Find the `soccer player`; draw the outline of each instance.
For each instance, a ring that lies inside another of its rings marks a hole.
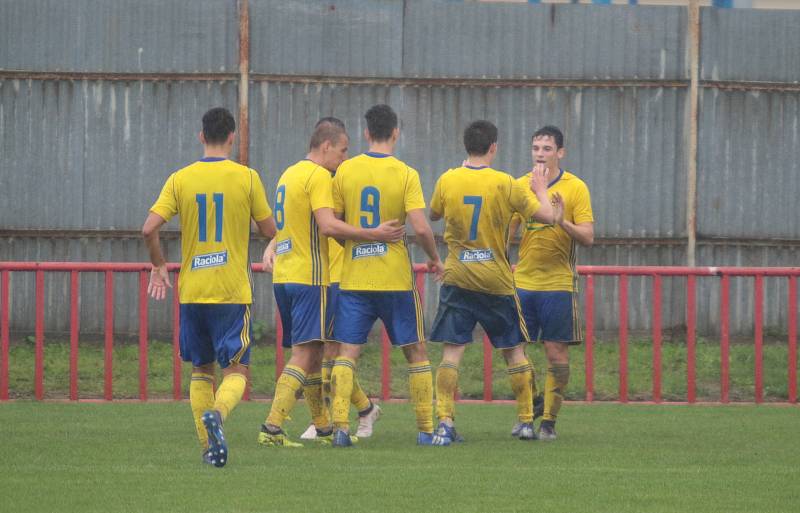
[[[343,447],[351,445],[348,420],[356,361],[377,317],[383,321],[392,344],[401,347],[408,362],[410,398],[415,410],[418,432],[417,443],[421,445],[444,445],[443,441],[434,439],[432,412],[432,374],[424,342],[422,305],[415,284],[411,259],[407,242],[360,244],[348,240],[344,246],[342,273],[335,317],[334,339],[342,344],[332,370],[334,446]],[[403,223],[409,221],[419,243],[429,258],[428,267],[438,273],[443,271],[431,229],[424,215],[425,204],[418,172],[392,155],[399,136],[398,119],[391,107],[382,104],[371,107],[365,114],[367,127],[364,133],[369,145],[369,151],[343,162],[333,180],[333,194],[336,213],[352,226],[375,227],[384,219],[398,219]]]
[[[283,327],[283,346],[292,348],[291,357],[278,380],[272,405],[258,438],[260,444],[270,446],[296,447],[302,445],[288,440],[281,427],[295,403],[300,391],[307,385],[307,376],[312,375],[321,386],[320,371],[324,341],[328,339],[326,332],[331,321],[329,279],[328,236],[344,239],[389,243],[403,239],[405,228],[395,219],[372,227],[354,227],[334,217],[331,175],[347,157],[348,139],[342,123],[320,123],[312,134],[307,157],[287,169],[279,179],[276,191],[275,214],[277,229],[273,275],[273,287]],[[320,439],[330,438],[333,430],[318,389],[306,398]],[[265,255],[266,267],[269,255],[268,250]]]
[[[159,228],[176,214],[180,215],[182,261],[179,279],[180,321],[180,350],[182,358],[193,365],[190,389],[190,401],[198,436],[204,449],[203,461],[221,468],[228,461],[228,451],[222,425],[241,399],[246,385],[250,351],[252,289],[248,251],[252,219],[264,237],[274,237],[276,228],[258,172],[228,160],[234,140],[235,121],[229,110],[215,107],[204,114],[199,138],[204,147],[204,155],[202,159],[170,175],[141,229],[152,263],[148,292],[155,300],[163,299],[171,286],[159,239]],[[215,395],[213,388],[215,359],[222,369],[223,379]]]
[[[509,175],[491,167],[497,152],[497,128],[490,121],[481,120],[470,123],[464,131],[463,140],[468,157],[461,167],[448,170],[438,179],[431,201],[430,217],[432,221],[445,217],[444,239],[449,247],[437,313],[430,337],[431,341],[444,343],[442,361],[437,371],[436,387],[438,427],[436,435],[452,442],[461,440],[454,427],[454,396],[457,388],[458,368],[476,323],[480,323],[493,346],[503,352],[516,400],[519,418],[526,426],[519,434],[520,439],[534,439],[532,397],[532,366],[525,355],[525,345],[529,340],[520,312],[506,249],[508,228],[515,212],[546,222],[552,222],[553,211],[546,195],[546,182],[543,172],[535,172],[525,183],[517,182]]]
[[[544,396],[544,410],[539,429],[539,438],[543,440],[556,440],[555,425],[569,378],[568,346],[582,342],[582,330],[578,313],[577,295],[576,244],[591,246],[594,240],[593,215],[588,187],[581,179],[559,166],[565,154],[563,133],[555,126],[546,126],[533,133],[531,151],[535,172],[543,168],[547,173],[548,192],[556,207],[555,218],[551,224],[525,216],[526,222],[519,248],[519,260],[514,276],[526,324],[532,340],[542,340],[548,363]],[[512,222],[511,235],[515,234],[522,218]],[[529,175],[517,179],[520,183],[528,181]]]

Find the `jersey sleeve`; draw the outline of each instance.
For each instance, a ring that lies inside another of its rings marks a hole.
[[[441,197],[441,177],[437,181],[435,186],[430,205],[431,211],[440,217],[444,215],[444,205],[443,201]]]
[[[588,188],[585,183],[581,182],[575,193],[572,207],[573,223],[578,224],[582,223],[593,222],[593,213],[591,205],[590,194]]]
[[[264,187],[257,171],[250,169],[252,183],[251,194],[251,216],[256,221],[261,221],[273,215],[269,206],[267,201]]]
[[[162,189],[157,200],[150,209],[150,211],[162,217],[165,221],[169,221],[172,217],[178,213],[178,208],[177,195],[175,189],[175,172],[169,176]]]
[[[522,215],[524,219],[528,219],[538,211],[541,205],[538,199],[527,186],[526,180],[511,180],[510,202],[514,211]]]
[[[423,209],[426,207],[419,176],[416,170],[409,168],[409,174],[406,183],[404,204],[405,206],[405,212],[417,209]]]
[[[342,193],[342,175],[341,170],[333,177],[332,183],[332,190],[333,208],[336,213],[343,213],[345,210],[344,199]]]
[[[318,167],[312,172],[306,185],[306,191],[309,197],[312,212],[322,208],[334,208],[331,179],[330,172]]]

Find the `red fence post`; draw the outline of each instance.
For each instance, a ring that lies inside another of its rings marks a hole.
[[[9,301],[10,297],[9,290],[9,271],[3,269],[0,279],[0,301],[2,301],[2,309],[0,312],[0,375],[0,400],[4,401],[9,399],[9,392],[8,388],[9,382],[9,367],[8,363],[9,357]]]
[[[754,343],[755,357],[755,402],[759,403],[763,402],[763,276],[758,274],[755,278],[754,295],[754,333],[755,339]]]
[[[147,401],[147,394],[148,354],[148,334],[149,330],[148,307],[148,300],[147,289],[149,280],[148,273],[144,271],[140,271],[139,276],[139,319],[140,323],[139,330],[139,397],[141,401]]]
[[[113,400],[113,327],[114,322],[113,309],[114,286],[113,275],[113,271],[105,271],[105,313],[104,328],[105,334],[104,357],[104,399],[108,401]]]
[[[284,349],[282,345],[283,335],[283,328],[279,310],[276,308],[275,312],[276,332],[276,342],[275,373],[276,371],[275,378],[277,382],[284,368]]]
[[[173,400],[182,400],[182,378],[181,373],[182,369],[180,355],[180,313],[178,273],[173,273],[173,290],[172,295],[173,317],[173,335],[172,339],[173,351]]]
[[[44,348],[44,271],[38,269],[35,274],[35,376],[34,380],[35,396],[36,400],[42,400],[44,395],[43,386],[43,370]]]
[[[621,273],[619,281],[619,401],[624,403],[628,401],[627,370],[628,329],[628,276]]]
[[[721,280],[720,303],[720,367],[720,384],[721,388],[720,401],[724,403],[729,403],[729,277],[726,273]]]
[[[483,401],[493,401],[493,357],[492,346],[488,336],[484,334],[483,341],[483,377],[484,381],[483,386]]]
[[[652,326],[653,344],[652,355],[653,363],[652,400],[657,403],[661,402],[661,386],[662,356],[661,352],[662,336],[661,330],[662,326],[661,316],[662,310],[662,302],[661,291],[662,289],[661,276],[655,275],[653,278],[653,313]]]
[[[391,398],[391,367],[390,362],[391,344],[385,326],[382,327],[381,346],[382,351],[381,358],[381,377],[381,398],[385,401]]]
[[[585,399],[588,403],[593,401],[593,346],[594,324],[594,277],[591,275],[587,275],[586,280],[585,307],[586,326],[585,341],[585,355],[584,359],[585,375]]]
[[[76,401],[78,398],[78,353],[79,349],[78,345],[79,331],[79,276],[78,271],[71,271],[70,276],[70,400]]]
[[[687,322],[687,390],[687,401],[693,404],[696,400],[696,277],[690,274],[687,278],[686,314]]]
[[[797,280],[797,276],[789,276],[788,297],[788,350],[788,401],[791,403],[797,403],[797,311],[798,301]]]

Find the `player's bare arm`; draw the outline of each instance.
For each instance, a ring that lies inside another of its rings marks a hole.
[[[507,244],[506,248],[507,254],[510,254],[510,249],[513,242],[517,235],[518,230],[521,223],[516,216],[512,218],[509,227]]]
[[[255,223],[258,228],[259,233],[263,236],[267,238],[273,238],[277,231],[275,221],[273,216],[270,216],[260,221],[255,221]]]
[[[562,227],[570,236],[574,240],[579,244],[587,247],[593,245],[594,239],[593,222],[573,223],[564,218],[564,212],[567,207],[562,196],[558,192],[553,196],[554,212],[554,223]]]
[[[434,222],[439,220],[442,219],[443,215],[441,213],[431,209],[429,213],[429,219]]]
[[[274,271],[274,267],[275,259],[277,255],[276,250],[277,243],[277,239],[273,238],[266,247],[262,257],[263,270],[266,272],[271,273]]]
[[[161,227],[165,224],[165,220],[160,216],[150,211],[142,229],[142,235],[149,253],[150,259],[153,266],[151,270],[150,279],[148,285],[148,294],[156,300],[160,300],[165,298],[167,288],[173,288],[169,278],[166,262],[160,244],[159,232]]]
[[[444,272],[444,266],[437,251],[435,241],[432,230],[425,217],[424,209],[413,209],[408,212],[408,219],[416,236],[416,239],[425,252],[429,259],[426,264],[429,270],[435,273],[437,281],[442,279]]]
[[[326,236],[340,240],[395,242],[401,240],[405,233],[405,227],[399,223],[396,219],[387,221],[374,228],[361,228],[350,225],[341,220],[334,215],[333,209],[329,208],[320,208],[313,212],[316,221],[321,231]]]
[[[533,218],[538,221],[547,224],[551,224],[554,222],[553,211],[547,192],[548,184],[548,170],[542,163],[536,163],[531,172],[530,187],[531,191],[535,194],[540,204],[540,208],[533,214]]]

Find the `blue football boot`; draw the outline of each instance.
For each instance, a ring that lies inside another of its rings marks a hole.
[[[208,453],[212,464],[217,467],[222,467],[226,464],[228,456],[228,451],[222,427],[222,421],[220,413],[215,410],[209,410],[204,413],[202,417],[202,421],[208,433]]]
[[[419,432],[417,439],[417,445],[426,446],[450,446],[451,441],[448,437],[442,437],[437,434],[424,432]]]

